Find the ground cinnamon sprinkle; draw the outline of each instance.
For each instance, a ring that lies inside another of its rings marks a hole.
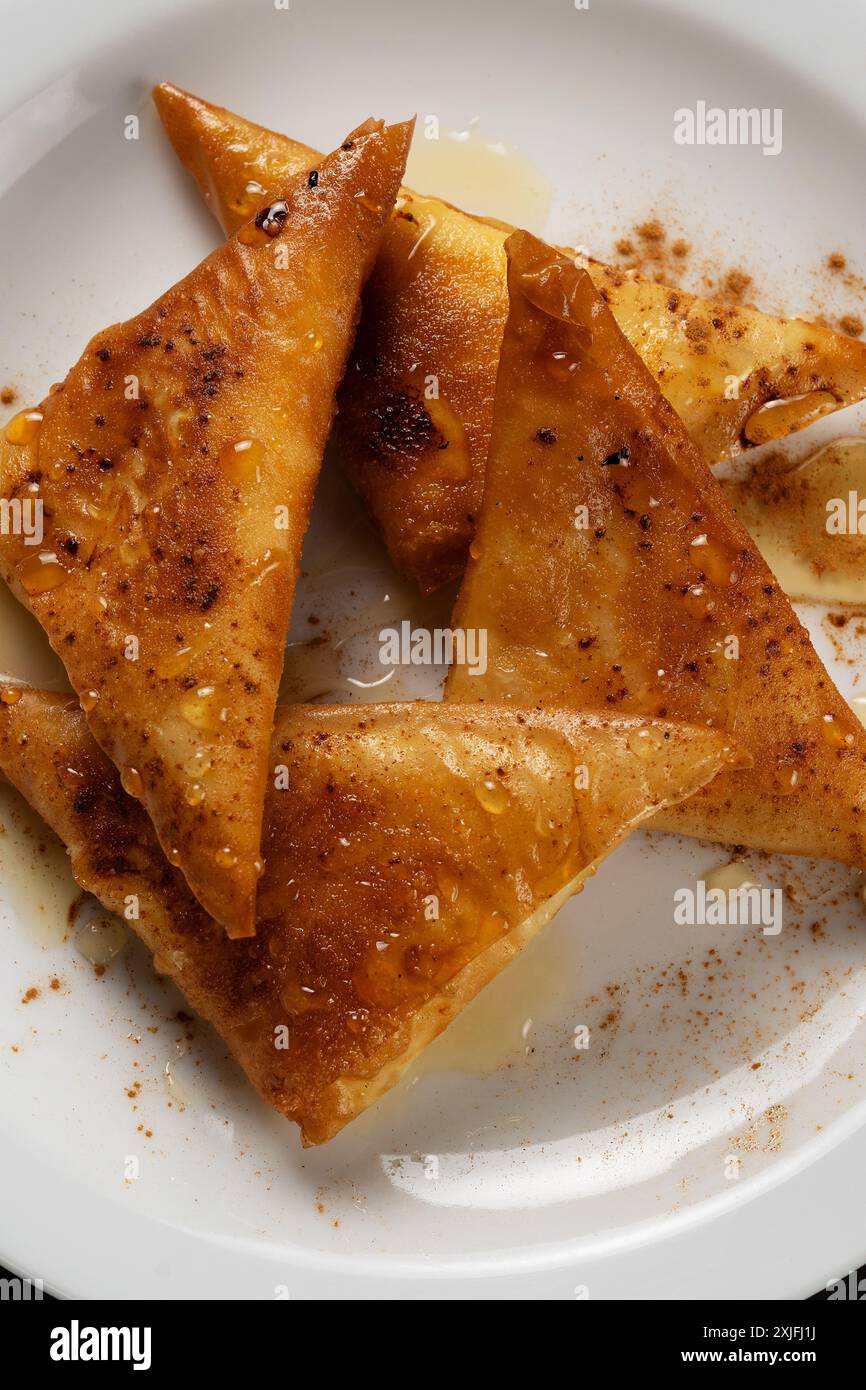
[[[22,997],[22,1003],[27,1004],[40,996],[40,990],[35,987],[29,987]]]
[[[656,218],[646,220],[642,223],[637,225],[635,229],[639,237],[643,240],[651,242],[659,242],[665,240],[665,230],[660,221]]]
[[[11,404],[15,401],[17,394],[14,388],[10,386],[5,386],[0,391],[0,403],[7,405]]]
[[[669,243],[667,229],[656,215],[635,224],[630,235],[620,237],[615,243],[615,251],[618,262],[626,269],[636,270],[659,283],[676,283],[691,249],[689,243],[681,235]]]
[[[631,234],[619,238],[614,245],[617,262],[623,269],[636,271],[659,284],[680,285],[694,254],[693,243],[678,231],[669,230],[657,214],[634,224]],[[721,273],[717,262],[705,256],[697,266],[692,263],[689,289],[731,304],[741,304],[747,289],[751,292],[752,276],[739,267]]]
[[[724,288],[727,294],[739,301],[748,287],[752,282],[752,276],[739,268],[734,268],[727,272],[724,281]]]
[[[821,275],[824,281],[824,294],[826,295],[828,283],[833,285],[833,295],[838,294],[838,285],[843,286],[852,296],[858,309],[866,296],[866,280],[857,270],[852,268],[845,255],[837,251],[828,254],[821,264]],[[825,325],[853,337],[860,337],[864,331],[864,315],[855,309]],[[817,314],[812,312],[811,317],[817,321]]]

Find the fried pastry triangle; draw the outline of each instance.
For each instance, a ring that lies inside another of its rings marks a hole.
[[[350,369],[342,386],[337,431],[349,472],[383,535],[396,566],[427,591],[461,574],[480,505],[491,426],[499,345],[508,309],[503,243],[511,228],[468,215],[438,199],[403,189],[365,295],[364,311]],[[787,320],[691,295],[591,259],[582,260],[617,320],[711,465],[745,448],[788,433],[866,395],[866,344],[799,319]],[[198,182],[225,231],[233,231],[249,211],[248,181],[271,188],[284,170],[308,166],[311,150],[164,83],[154,94],[159,113],[177,153]]]
[[[503,344],[484,505],[452,625],[487,629],[488,673],[472,678],[465,667],[451,669],[446,698],[600,707],[619,713],[675,718],[730,729],[755,760],[751,770],[725,773],[695,797],[655,821],[697,836],[766,850],[807,854],[866,865],[866,733],[833,686],[795,613],[678,418],[620,329],[586,272],[528,233],[516,233],[508,240],[510,308]]]
[[[324,1142],[395,1084],[408,1064],[519,951],[625,835],[656,809],[698,789],[736,755],[717,731],[572,712],[539,713],[434,704],[357,707],[293,706],[277,711],[273,750],[274,782],[266,804],[266,871],[259,890],[257,936],[230,941],[191,895],[182,875],[167,863],[140,803],[123,793],[114,767],[92,739],[81,711],[57,695],[15,689],[0,701],[0,768],[67,845],[77,881],[116,913],[137,906],[131,923],[195,1009],[214,1025],[264,1099],[301,1126],[305,1143]]]
[[[340,149],[300,176],[282,180],[276,199],[187,277],[136,318],[96,335],[64,382],[40,406],[13,419],[0,446],[0,492],[5,499],[41,502],[46,532],[41,550],[12,533],[0,539],[0,568],[17,597],[36,615],[64,663],[97,739],[122,771],[127,791],[142,798],[167,854],[182,868],[196,897],[235,936],[253,931],[264,792],[274,706],[304,531],[340,378],[355,327],[361,286],[371,266],[402,175],[412,124],[387,127],[369,123]]]

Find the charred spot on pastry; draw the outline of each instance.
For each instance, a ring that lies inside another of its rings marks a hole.
[[[98,798],[97,788],[92,784],[88,784],[77,792],[73,805],[76,813],[83,815],[89,814],[92,810]]]
[[[370,451],[382,466],[393,471],[400,471],[407,457],[415,462],[430,449],[440,449],[445,441],[443,436],[434,424],[419,392],[411,387],[388,393],[370,412],[378,425],[369,440]]]
[[[271,237],[277,236],[285,224],[288,214],[288,204],[283,200],[279,200],[260,210],[255,217],[255,225]]]
[[[607,456],[602,461],[602,466],[608,467],[622,464],[628,461],[630,457],[630,450],[628,446],[624,444],[620,449],[613,452]]]
[[[535,439],[540,443],[546,445],[551,445],[557,442],[557,434],[552,428],[542,427],[536,431]]]

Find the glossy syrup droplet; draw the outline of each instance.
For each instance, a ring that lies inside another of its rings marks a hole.
[[[199,730],[214,732],[228,719],[228,709],[220,703],[220,693],[215,686],[202,686],[185,697],[180,703],[180,713],[187,722]]]
[[[707,890],[720,889],[726,893],[737,892],[745,888],[761,887],[751,869],[743,861],[733,860],[716,866],[701,876]]]
[[[664,735],[662,731],[652,726],[632,730],[627,737],[627,745],[630,751],[643,760],[649,762],[664,746]]]
[[[761,406],[749,417],[743,428],[744,437],[752,444],[759,445],[776,440],[805,427],[829,412],[835,410],[839,403],[833,393],[825,390],[817,390],[792,397],[770,401]]]
[[[168,852],[167,856],[171,864],[176,867],[180,867],[182,860],[180,849],[173,847]]]
[[[507,792],[500,782],[488,777],[477,784],[474,789],[476,798],[484,810],[493,815],[499,815],[504,811],[507,805]]]
[[[94,966],[105,967],[122,952],[126,949],[129,943],[128,931],[119,920],[112,918],[100,918],[95,920],[84,921],[79,924],[75,934],[75,945],[80,954]]]
[[[780,762],[778,766],[776,776],[774,780],[774,791],[781,796],[787,796],[795,794],[799,789],[800,774],[798,770]]]
[[[121,773],[121,784],[125,792],[133,798],[140,799],[144,793],[144,784],[143,779],[139,771],[134,766],[126,766]]]
[[[257,482],[259,478],[259,467],[264,456],[264,449],[261,443],[254,439],[243,439],[226,444],[221,451],[219,457],[220,466],[228,479],[235,484],[244,485]]]
[[[188,668],[192,660],[193,650],[192,646],[186,646],[171,654],[158,663],[156,667],[157,675],[164,679],[173,679],[183,674]]]
[[[91,689],[85,692],[80,698],[80,703],[82,710],[86,713],[91,712],[96,706],[99,700],[99,692]]]
[[[206,794],[205,789],[198,783],[193,783],[187,790],[185,798],[187,803],[190,807],[198,806],[204,802]]]
[[[206,749],[198,749],[185,766],[184,770],[191,780],[195,781],[206,774],[212,767],[212,758]]]
[[[0,700],[4,705],[11,706],[18,704],[22,697],[22,692],[20,688],[8,687],[0,691]]]
[[[183,1059],[189,1055],[189,1043],[185,1040],[180,1040],[175,1043],[173,1053],[164,1064],[163,1075],[166,1090],[170,1097],[172,1102],[183,1108],[192,1103],[190,1096],[185,1086],[179,1078],[178,1071],[182,1065]]]
[[[854,740],[853,734],[845,729],[837,718],[832,714],[825,714],[821,719],[821,731],[825,742],[832,748],[841,748],[853,744]]]
[[[310,987],[301,985],[295,977],[289,977],[284,984],[279,995],[281,1004],[288,1014],[293,1015],[303,1014],[321,1009],[325,1006],[326,1000],[317,996],[316,991]]]
[[[705,585],[697,583],[688,586],[683,596],[686,607],[694,617],[705,617],[711,606],[710,597]]]
[[[37,438],[44,419],[43,412],[38,409],[25,409],[16,414],[8,423],[5,430],[5,437],[7,442],[17,445],[26,445],[32,442]]]
[[[313,351],[317,352],[321,350],[323,346],[323,340],[315,329],[310,329],[305,335]]]
[[[361,206],[375,214],[381,214],[383,211],[383,205],[368,197],[364,191],[355,194],[355,199]]]
[[[69,577],[69,572],[62,566],[55,552],[40,552],[24,561],[19,570],[19,575],[22,586],[27,594],[33,596],[42,594],[55,589],[64,583]]]
[[[734,557],[722,544],[709,538],[706,534],[700,534],[690,542],[690,558],[711,582],[722,585],[735,583],[736,575]]]
[[[214,856],[216,864],[220,867],[229,869],[235,867],[238,862],[238,857],[228,845],[218,850]]]
[[[578,367],[578,362],[570,352],[558,349],[550,353],[546,359],[547,372],[554,381],[562,383],[567,382]]]

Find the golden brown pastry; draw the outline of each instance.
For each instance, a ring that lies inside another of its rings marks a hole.
[[[97,334],[66,379],[38,408],[15,416],[0,443],[0,494],[7,499],[30,498],[42,504],[45,533],[41,548],[12,533],[0,538],[0,570],[18,598],[37,616],[65,665],[97,739],[121,771],[126,789],[146,806],[165,852],[183,871],[196,897],[235,936],[253,932],[263,802],[273,714],[302,541],[339,382],[356,322],[361,285],[374,260],[403,172],[412,126],[369,123],[335,152],[298,177],[285,178],[226,244],[139,316]]]
[[[503,242],[512,228],[468,215],[442,201],[403,189],[385,235],[379,259],[366,291],[358,339],[341,393],[337,432],[349,473],[381,531],[396,566],[427,591],[461,574],[481,501],[500,342],[508,307]],[[580,258],[617,320],[711,465],[767,438],[778,438],[866,395],[866,344],[798,319],[787,320],[691,295],[594,260]],[[248,183],[270,188],[286,169],[306,168],[315,152],[165,83],[153,92],[159,113],[178,155],[196,179],[225,231],[232,232],[249,213]]]
[[[601,708],[620,714],[675,718],[730,730],[755,761],[751,770],[725,773],[690,800],[656,818],[654,824],[727,843],[866,864],[866,733],[834,687],[789,603],[672,408],[622,332],[585,270],[526,232],[508,240],[510,310],[503,343],[484,507],[452,624],[488,630],[487,673],[469,679],[466,668],[451,668],[446,698]]]
[[[114,911],[124,914],[195,1009],[214,1025],[264,1099],[301,1126],[305,1143],[323,1142],[395,1084],[411,1060],[531,938],[610,850],[654,810],[694,791],[737,756],[718,732],[654,721],[431,704],[284,708],[277,713],[265,824],[266,871],[259,890],[257,935],[231,941],[193,898],[181,873],[166,862],[141,803],[123,793],[115,769],[96,744],[79,709],[59,696],[12,689],[0,700],[0,768],[67,845],[77,881]]]

